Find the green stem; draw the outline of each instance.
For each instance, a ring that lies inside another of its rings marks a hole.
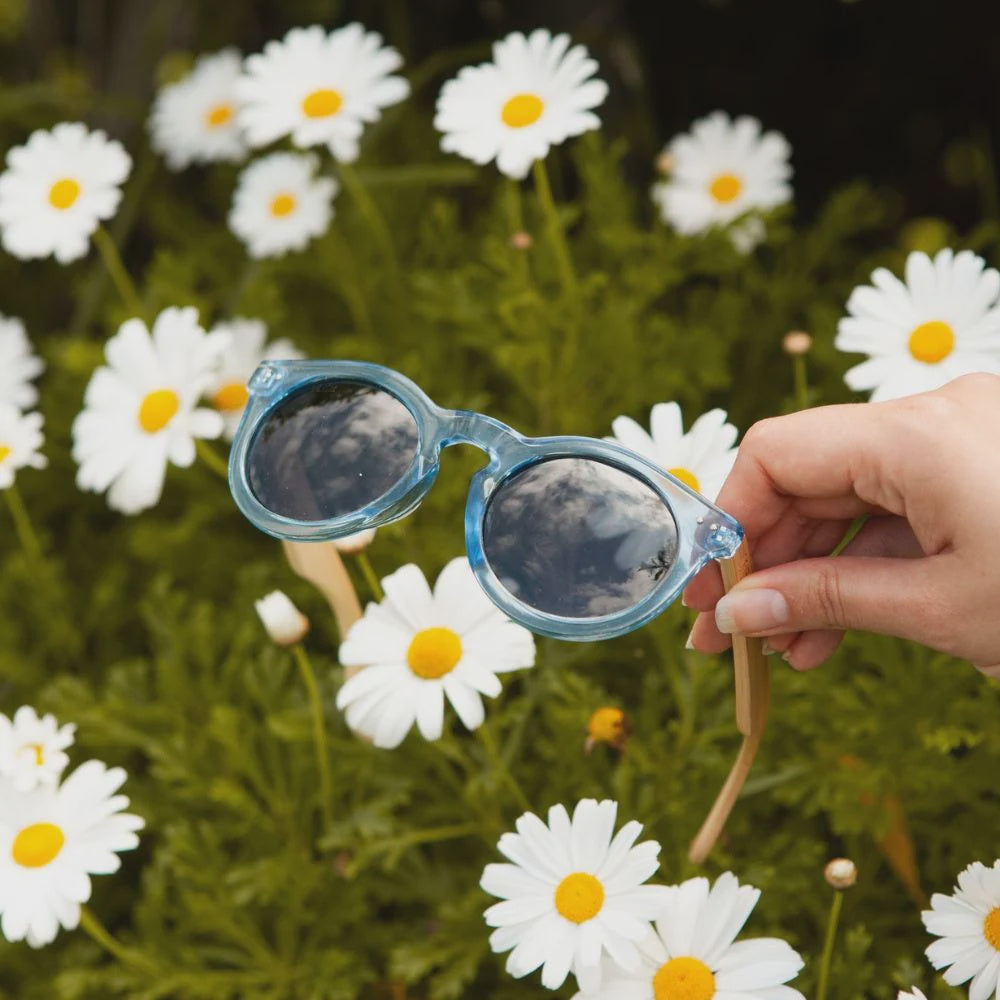
[[[40,563],[44,561],[44,554],[39,541],[32,527],[31,521],[14,482],[7,489],[3,490],[21,545],[30,558]]]
[[[532,811],[531,803],[521,787],[512,774],[501,756],[491,731],[485,723],[478,728],[477,733],[489,760],[494,769],[511,791],[523,811],[528,812]]]
[[[195,443],[198,456],[202,459],[204,463],[223,479],[228,485],[228,466],[227,461],[220,456],[207,442],[202,439],[196,439]]]
[[[807,373],[807,364],[805,354],[797,354],[792,357],[796,404],[799,411],[809,408],[809,393]]]
[[[824,944],[820,962],[815,1000],[826,1000],[830,969],[834,948],[835,938],[843,901],[843,891],[835,890],[829,914]]]
[[[568,246],[563,228],[553,196],[544,160],[540,159],[533,162],[533,171],[536,192],[546,223],[547,232],[565,293],[575,299],[577,288],[576,278]]]
[[[99,225],[93,234],[93,241],[101,255],[108,273],[127,309],[139,317],[144,317],[144,309],[136,287],[128,273],[112,237],[104,227]]]
[[[399,266],[391,233],[388,226],[374,201],[352,167],[347,164],[340,162],[337,167],[340,178],[369,227],[390,272],[394,283],[398,290],[399,278]]]
[[[122,944],[107,930],[92,911],[87,906],[82,905],[80,911],[80,927],[100,946],[122,963],[148,968],[152,965],[144,956]]]
[[[381,602],[384,598],[384,594],[377,575],[374,570],[365,550],[362,549],[355,554],[355,558],[368,585],[376,601]]]
[[[329,829],[332,824],[332,782],[330,772],[323,708],[315,675],[305,650],[301,643],[295,643],[292,648],[301,676],[306,688],[312,712],[314,737],[320,783],[321,800],[325,829]]]

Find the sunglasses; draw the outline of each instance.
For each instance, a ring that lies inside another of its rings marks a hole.
[[[438,407],[413,381],[386,367],[356,361],[269,361],[260,366],[249,381],[249,398],[230,453],[230,486],[238,508],[256,527],[280,539],[303,542],[329,540],[396,521],[415,510],[433,485],[444,447],[470,443],[487,453],[489,462],[472,477],[465,512],[465,537],[469,562],[482,589],[506,616],[538,634],[565,640],[601,640],[639,628],[666,608],[707,564],[718,561],[727,590],[752,570],[740,523],[655,464],[613,442],[578,436],[528,438],[486,414]],[[734,639],[738,722],[745,743],[720,798],[691,848],[713,843],[744,781],[763,729],[768,694],[767,667],[758,640]]]

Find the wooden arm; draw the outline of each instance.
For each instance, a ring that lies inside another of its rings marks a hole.
[[[760,744],[766,722],[770,689],[769,670],[760,639],[733,635],[733,652],[737,727],[743,735],[743,741],[733,766],[709,813],[689,847],[688,858],[697,864],[703,862],[714,846],[746,780]],[[745,538],[732,558],[719,561],[726,593],[752,573],[752,562]]]

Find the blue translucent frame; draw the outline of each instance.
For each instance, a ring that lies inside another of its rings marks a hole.
[[[367,362],[332,361],[271,361],[260,366],[249,381],[249,398],[230,453],[229,482],[238,507],[254,525],[277,538],[301,541],[330,540],[398,520],[415,509],[432,486],[438,470],[442,450],[452,444],[467,443],[486,451],[490,461],[472,477],[465,513],[465,532],[468,557],[479,584],[500,610],[535,633],[566,640],[597,640],[618,636],[642,626],[674,601],[690,580],[710,561],[734,558],[744,535],[738,522],[648,460],[615,443],[594,438],[570,436],[528,438],[485,414],[439,407],[413,382],[393,370]],[[676,556],[652,589],[634,605],[601,617],[569,618],[543,612],[518,600],[495,575],[483,550],[483,523],[488,503],[495,490],[510,477],[538,463],[556,458],[592,459],[633,476],[654,492],[673,515],[677,534]],[[253,493],[248,478],[248,458],[256,435],[284,400],[307,387],[330,382],[361,383],[391,394],[411,412],[418,434],[416,454],[408,471],[384,494],[352,514],[323,521],[304,521],[282,516],[266,508]]]

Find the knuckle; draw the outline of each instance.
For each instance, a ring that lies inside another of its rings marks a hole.
[[[976,396],[985,395],[995,400],[1000,394],[1000,375],[984,372],[977,372],[961,376],[948,383],[942,390],[943,395],[951,396],[955,395],[964,396],[969,395]]]
[[[810,605],[817,619],[816,625],[834,625],[849,627],[853,624],[848,619],[846,606],[840,576],[833,567],[823,567],[813,577],[809,597]]]
[[[770,417],[756,422],[745,432],[739,450],[755,454],[766,453],[768,449],[768,443],[773,437],[776,421],[781,418]]]

